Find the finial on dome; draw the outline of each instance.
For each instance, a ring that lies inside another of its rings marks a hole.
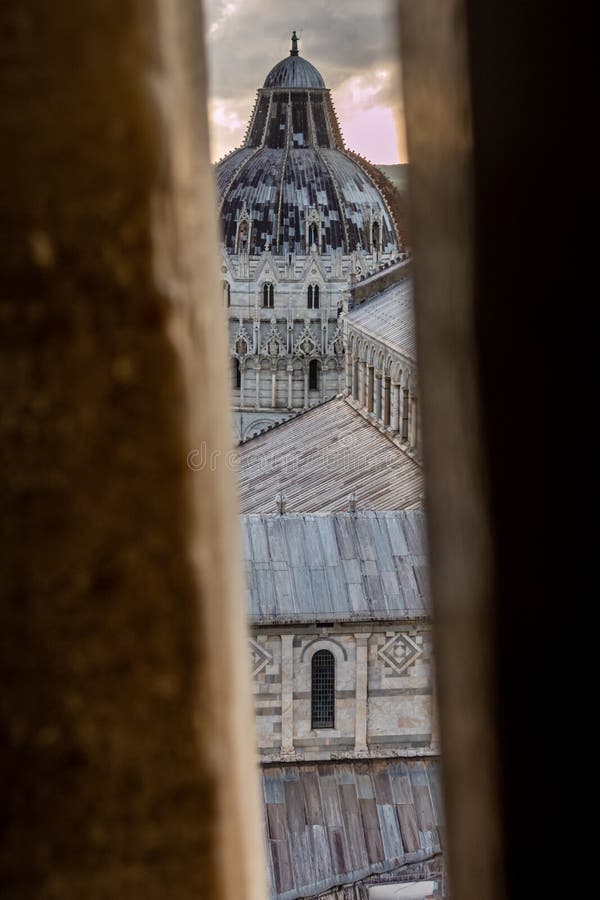
[[[291,40],[292,44],[290,52],[290,56],[299,56],[298,45],[298,38],[296,34],[296,30],[293,30]]]

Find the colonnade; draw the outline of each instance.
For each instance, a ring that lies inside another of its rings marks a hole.
[[[377,423],[393,435],[398,437],[411,449],[416,449],[419,442],[418,415],[418,401],[416,389],[408,371],[402,371],[397,378],[356,353],[347,355],[346,380],[346,393]]]
[[[300,367],[289,360],[284,366],[280,360],[274,365],[272,359],[255,356],[239,359],[240,373],[239,388],[232,384],[234,404],[242,407],[262,409],[308,408],[312,404],[323,401],[327,397],[343,390],[344,378],[344,369],[331,364],[328,359],[318,358],[318,386],[316,390],[310,387],[309,372],[309,360],[305,360]],[[254,379],[253,390],[248,391],[248,379]],[[337,377],[331,379],[331,373],[335,373]],[[285,372],[284,380],[281,377],[281,371]],[[265,360],[269,361],[270,365],[266,364]]]

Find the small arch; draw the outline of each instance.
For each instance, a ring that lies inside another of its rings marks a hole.
[[[274,308],[274,287],[272,282],[265,282],[263,286],[263,308]]]
[[[314,654],[311,661],[311,729],[325,728],[333,729],[335,725],[335,659],[331,651],[322,648]]]
[[[308,232],[308,249],[310,250],[313,244],[318,248],[319,246],[319,239],[318,226],[316,222],[309,223]]]
[[[309,390],[319,390],[319,361],[315,359],[311,359],[309,365]]]
[[[304,662],[306,657],[311,658],[319,649],[329,649],[337,659],[339,663],[348,659],[347,651],[342,644],[332,638],[328,638],[319,637],[312,640],[304,646],[301,653],[300,662]]]

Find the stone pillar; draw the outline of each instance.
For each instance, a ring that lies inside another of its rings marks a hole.
[[[358,387],[358,401],[361,406],[366,406],[367,386],[367,381],[366,364],[364,360],[359,360],[358,367],[359,372]]]
[[[257,356],[255,356],[255,388],[256,392],[255,399],[255,407],[258,408],[260,407],[260,379],[261,371],[260,358]]]
[[[345,391],[346,395],[351,395],[352,391],[353,360],[353,358],[350,353],[346,353],[345,360]]]
[[[309,404],[309,371],[308,364],[306,364],[303,371],[304,381],[304,397],[303,404],[304,408],[307,408]]]
[[[374,371],[374,407],[373,411],[376,419],[381,421],[382,417],[382,373],[379,371]]]
[[[368,641],[371,633],[356,633],[356,676],[355,699],[355,752],[364,753],[368,750],[367,737],[368,711]]]
[[[389,427],[391,419],[391,377],[385,376],[383,384],[383,413],[382,417],[384,426]]]
[[[409,444],[412,449],[415,449],[417,445],[418,425],[417,418],[417,413],[418,407],[416,394],[411,396],[410,415]]]
[[[276,409],[276,365],[272,365],[271,378],[271,407]]]
[[[319,395],[320,401],[323,401],[325,394],[328,372],[328,367],[326,362],[321,364],[319,371]]]
[[[294,754],[293,701],[294,674],[293,669],[293,634],[281,634],[281,714],[282,727],[281,750],[282,754]]]
[[[245,371],[245,361],[240,361],[240,407],[244,407],[244,393]]]
[[[359,364],[358,359],[355,355],[353,358],[352,387],[352,398],[358,402],[359,396]]]
[[[401,403],[400,396],[401,385],[397,382],[392,382],[391,405],[391,413],[390,428],[394,434],[398,432],[400,427]]]
[[[367,368],[367,372],[368,376],[367,381],[367,411],[371,413],[373,412],[374,404],[374,366],[370,365]]]
[[[288,386],[288,408],[291,409],[293,405],[293,365],[287,364]]]
[[[403,387],[401,391],[402,406],[401,409],[402,413],[401,422],[401,438],[404,442],[408,440],[409,420],[409,388]]]
[[[0,571],[1,693],[3,843],[0,866],[3,897],[72,900],[132,900],[265,898],[264,858],[234,477],[227,465],[203,466],[201,447],[221,461],[232,445],[225,319],[213,309],[219,286],[213,178],[208,149],[204,47],[200,4],[193,0],[135,3],[24,0],[0,5],[0,55],[7,65],[0,94],[2,195],[1,309],[2,448],[0,541],[5,562]]]

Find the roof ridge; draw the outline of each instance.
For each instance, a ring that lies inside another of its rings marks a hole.
[[[424,504],[416,507],[383,510],[374,508],[362,508],[354,511],[346,510],[324,510],[319,512],[315,511],[308,512],[294,511],[280,513],[276,511],[272,512],[239,513],[240,519],[253,518],[272,518],[281,519],[323,517],[334,517],[343,516],[356,518],[366,514],[372,516],[393,516],[417,513],[425,516],[425,511]]]
[[[326,398],[308,407],[299,409],[282,421],[275,422],[250,437],[239,441],[237,445],[239,447],[247,444],[253,440],[278,428],[296,419],[337,399],[343,398],[344,395],[340,393]]]

